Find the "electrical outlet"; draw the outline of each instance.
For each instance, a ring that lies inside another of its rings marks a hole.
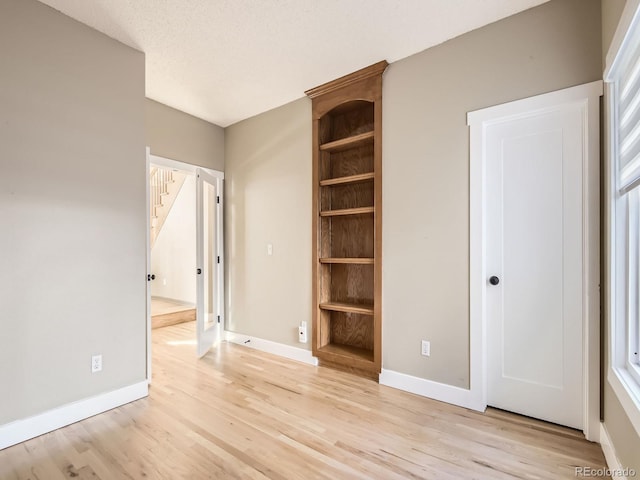
[[[102,355],[93,355],[91,361],[91,369],[92,373],[100,372],[102,369]]]
[[[421,345],[421,355],[426,356],[430,356],[430,342],[426,340],[422,340]]]
[[[298,329],[299,335],[299,342],[302,343],[307,343],[307,323],[303,321],[300,325]]]
[[[273,246],[270,242],[267,246],[267,255],[271,256],[272,254],[273,256]]]

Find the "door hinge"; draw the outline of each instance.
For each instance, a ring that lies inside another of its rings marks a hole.
[[[220,196],[218,196],[216,197],[217,203],[218,205],[220,202]]]
[[[217,318],[217,323],[220,323],[220,315],[218,315]]]
[[[217,262],[219,265],[220,261],[220,256],[217,256]]]

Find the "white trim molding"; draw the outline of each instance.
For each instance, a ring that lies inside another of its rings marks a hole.
[[[312,355],[310,350],[305,349],[263,339],[257,337],[235,333],[236,332],[224,331],[224,339],[228,342],[254,349],[311,365],[318,366],[318,359]]]
[[[379,378],[380,384],[440,401],[462,407],[477,411],[484,412],[487,406],[481,402],[473,395],[471,390],[445,384],[413,376],[383,368]]]
[[[142,398],[148,396],[148,384],[146,380],[129,386],[82,400],[76,401],[34,416],[19,420],[0,426],[0,450],[77,422]]]
[[[628,476],[627,474],[635,476],[637,472],[623,468],[618,459],[614,447],[604,423],[600,423],[600,443],[606,460],[608,472],[605,472],[614,480],[627,480]]]
[[[487,126],[496,123],[513,120],[555,109],[560,105],[579,103],[583,105],[584,124],[583,203],[583,267],[583,324],[584,432],[587,439],[597,442],[599,437],[600,346],[599,241],[599,163],[600,159],[599,138],[599,98],[603,93],[603,81],[589,83],[467,113],[467,123],[470,127],[470,360],[470,390],[471,404],[487,407],[486,366],[486,280],[487,276],[485,262],[486,236],[485,201],[486,153],[484,149],[484,138]]]
[[[613,368],[610,366],[607,373],[607,379],[615,394],[618,400],[622,406],[637,434],[640,435],[640,389],[636,381],[629,374],[625,369]],[[610,365],[613,365],[613,359],[610,359]]]
[[[224,172],[183,162],[181,161],[155,155],[151,154],[149,156],[151,164],[167,168],[171,168],[185,172],[191,175],[195,175],[197,170],[200,169],[217,178],[224,179]]]

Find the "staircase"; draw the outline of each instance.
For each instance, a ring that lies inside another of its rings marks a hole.
[[[152,166],[150,170],[150,242],[152,248],[181,189],[186,179],[186,174],[167,168]]]

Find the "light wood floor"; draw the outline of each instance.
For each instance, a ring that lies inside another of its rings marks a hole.
[[[174,325],[185,322],[196,320],[196,310],[193,304],[186,303],[159,297],[152,297],[151,302],[152,328],[154,329]]]
[[[600,446],[585,441],[579,432],[491,409],[483,415],[382,386],[374,382],[329,369],[301,364],[237,345],[224,343],[201,360],[195,358],[193,323],[154,330],[154,378],[149,397],[4,450],[0,452],[0,479],[169,479],[249,478],[254,479],[400,479],[415,478],[450,479],[575,479],[575,466],[605,467]]]

